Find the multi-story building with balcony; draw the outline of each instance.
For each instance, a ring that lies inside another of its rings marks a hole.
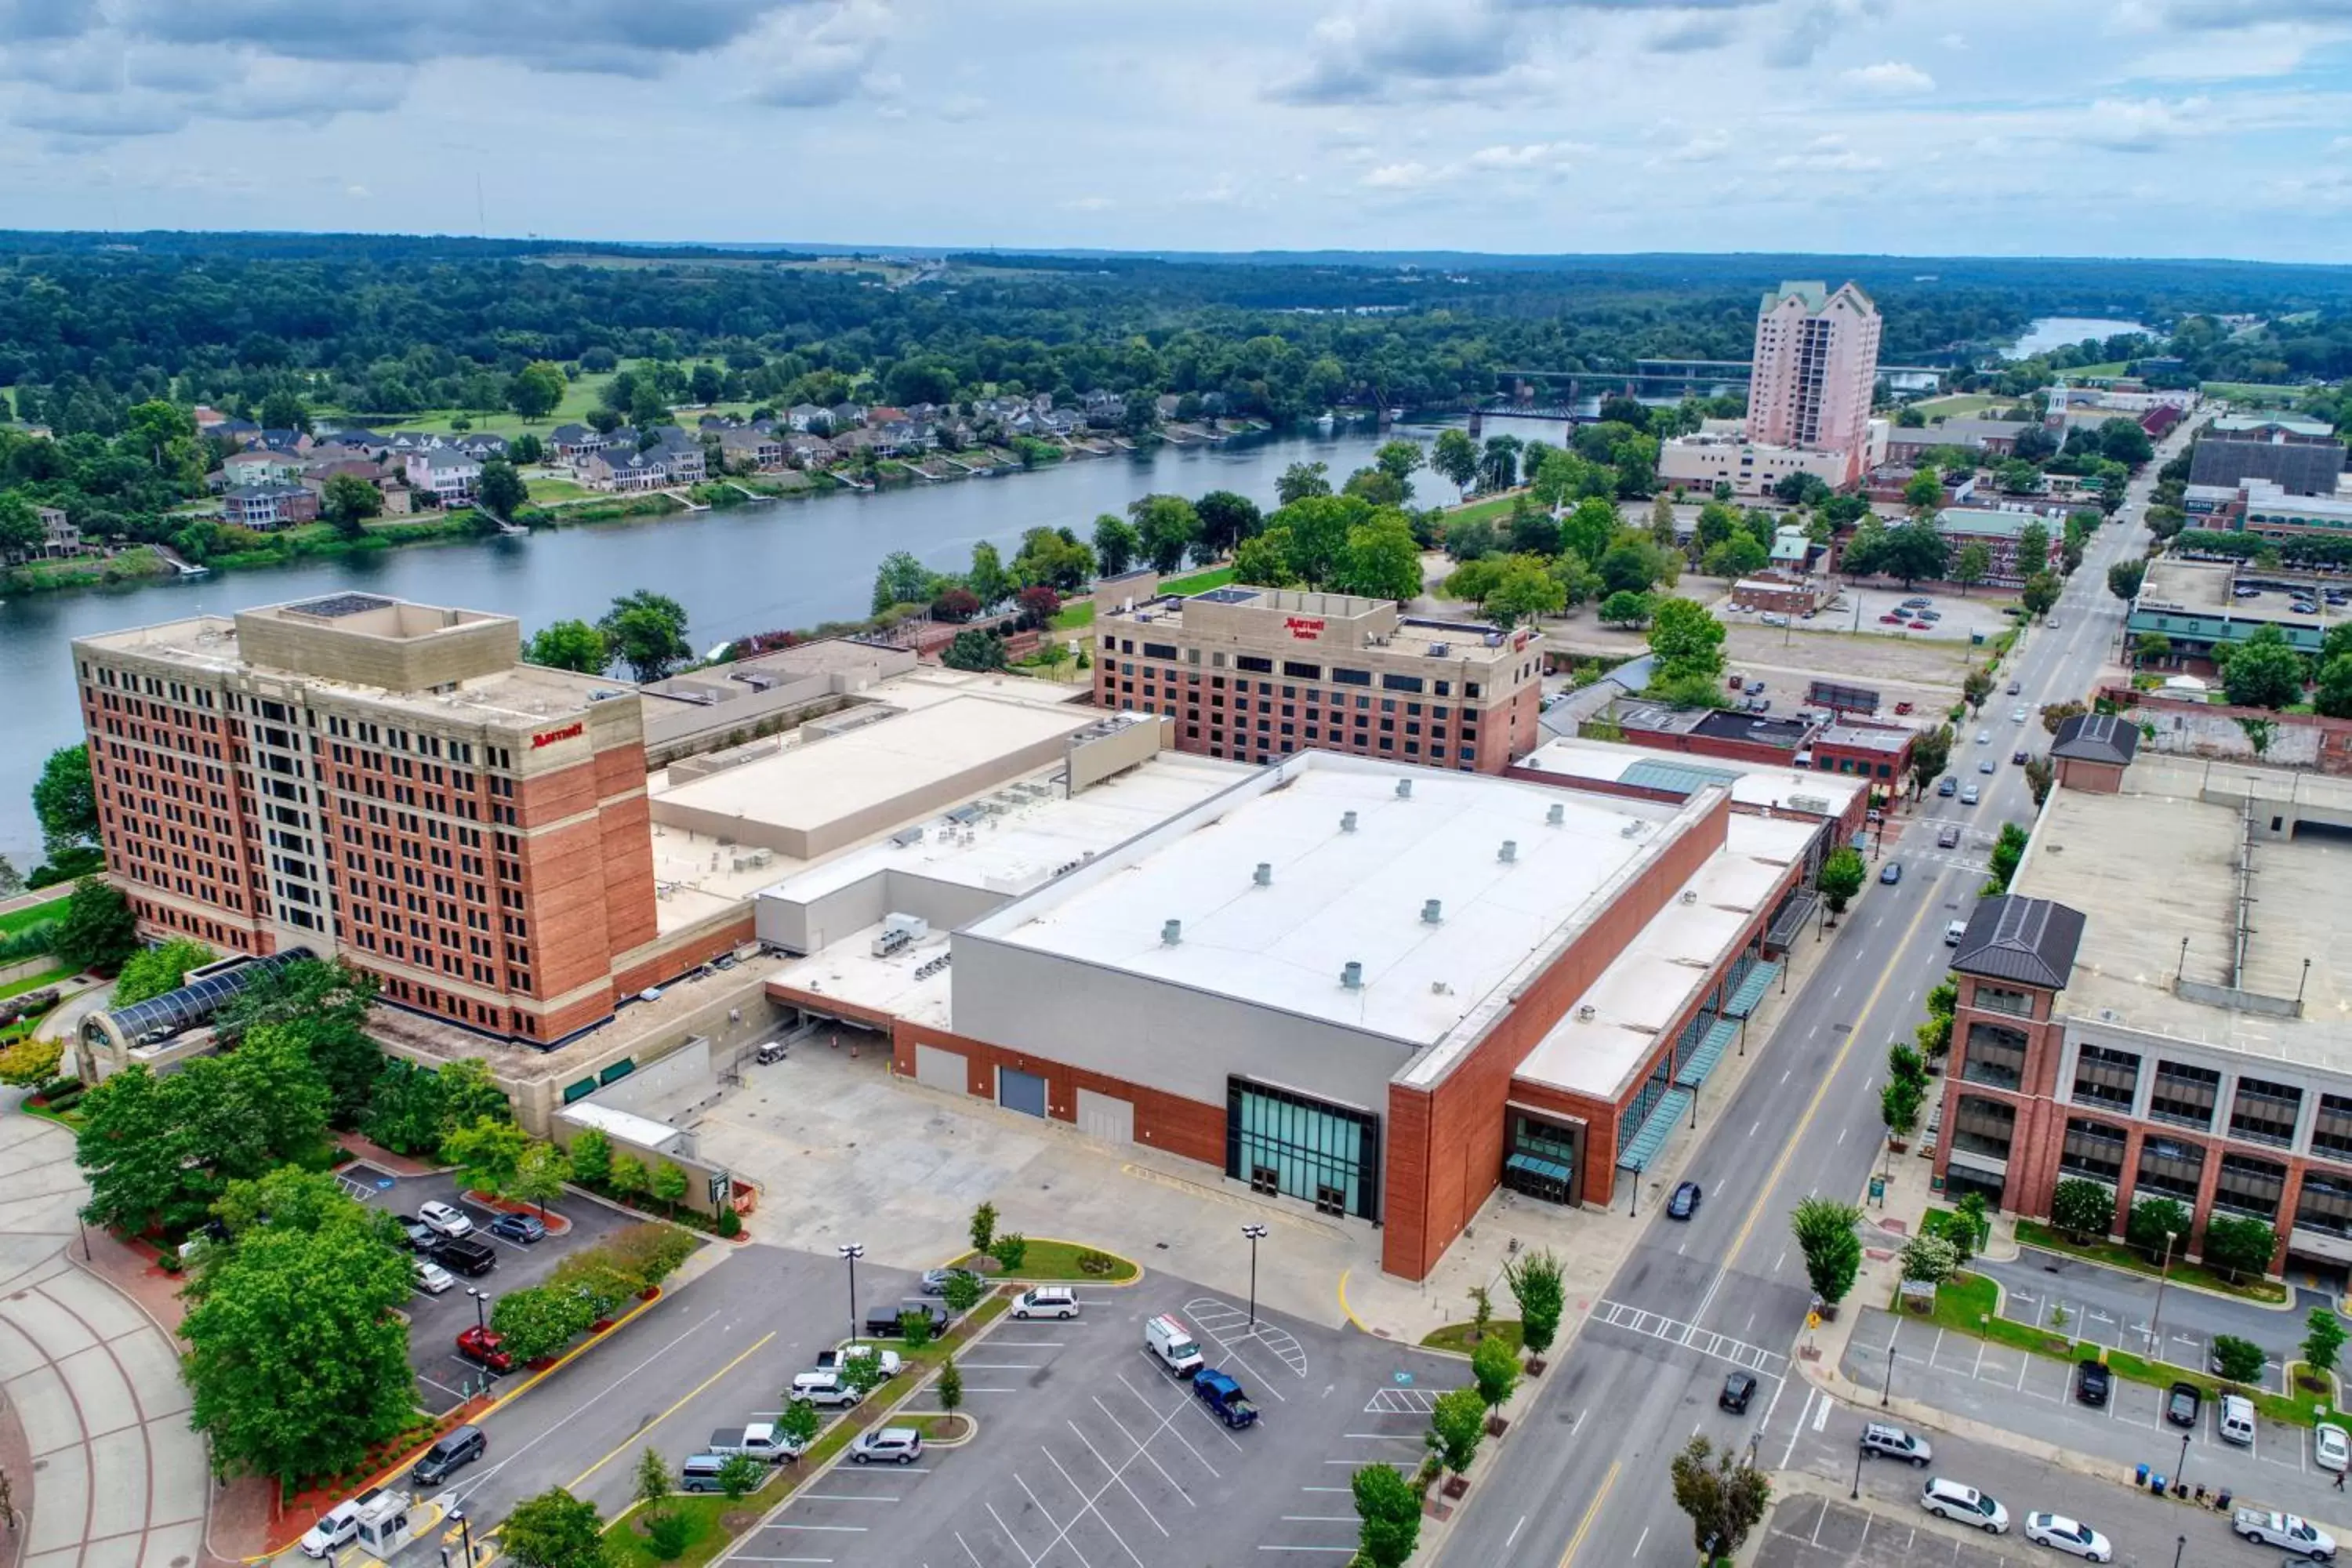
[[[1437,766],[1498,773],[1537,745],[1541,668],[1540,645],[1531,631],[1402,616],[1393,601],[1235,584],[1187,597],[1157,595],[1157,576],[1147,572],[1112,580],[1097,590],[1095,698],[1101,707],[1160,714],[1173,721],[1178,750],[1265,763],[1308,748]]]
[[[518,625],[509,617],[349,594],[77,639],[73,647],[109,871],[130,898],[146,933],[190,936],[227,953],[266,955],[297,947],[341,957],[381,978],[384,1001],[524,1044],[549,1046],[607,1018],[631,987],[650,984],[660,960],[639,696],[629,687],[520,662]]]
[[[1934,1169],[1945,1192],[1976,1191],[2021,1215],[2047,1216],[2059,1183],[2081,1177],[2113,1190],[2118,1235],[2136,1202],[2175,1198],[2193,1215],[2180,1255],[2198,1256],[2212,1215],[2245,1215],[2273,1226],[2280,1240],[2273,1259],[2344,1275],[2352,1266],[2352,953],[2343,936],[2344,888],[2352,884],[2352,783],[2306,773],[2138,757],[2126,745],[2097,758],[2096,778],[2063,777],[2046,804],[2009,895],[1982,901],[1954,953],[1958,998]]]

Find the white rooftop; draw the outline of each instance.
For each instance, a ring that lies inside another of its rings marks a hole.
[[[1488,776],[1414,769],[1327,753],[1303,753],[1044,891],[971,924],[974,935],[1221,994],[1428,1047],[1444,1038],[1468,1016],[1491,1014],[1490,994],[1657,850],[1680,810],[1664,804],[1589,795]],[[1341,984],[1344,964],[1361,963],[1361,987]],[[1162,923],[1181,921],[1180,942],[1162,942]],[[1254,884],[1257,863],[1271,864],[1270,886]],[[1439,900],[1439,921],[1423,919],[1426,900]],[[1497,858],[1506,839],[1517,845],[1514,863]],[[1357,814],[1354,832],[1340,826],[1346,811]],[[1411,798],[1397,796],[1400,779],[1411,780]]]
[[[1618,1098],[1629,1075],[1656,1052],[1660,1038],[1771,899],[1789,866],[1803,855],[1819,825],[1806,820],[1734,814],[1727,824],[1726,848],[1705,863],[1678,897],[1662,909],[1523,1060],[1515,1078],[1605,1100]]]
[[[1553,740],[1517,763],[1517,767],[1567,779],[1662,787],[1697,786],[1727,778],[1736,805],[1752,808],[1790,809],[1814,816],[1841,816],[1867,784],[1860,777],[1780,767],[1709,755],[1663,752],[1631,745],[1565,736]]]

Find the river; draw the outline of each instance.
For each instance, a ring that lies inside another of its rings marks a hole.
[[[2005,358],[2022,359],[2063,346],[2075,345],[2088,339],[2102,340],[2124,334],[2141,333],[2162,339],[2163,334],[2157,329],[2137,321],[2095,318],[2053,317],[2032,321],[2024,335],[2006,352]]]
[[[1234,489],[1271,510],[1277,479],[1293,461],[1325,461],[1335,483],[1369,461],[1381,437],[1360,423],[1324,436],[1311,433],[1069,462],[1026,473],[742,506],[719,511],[542,531],[529,537],[394,550],[184,581],[147,580],[120,587],[26,595],[0,605],[0,853],[26,870],[41,858],[28,794],[47,752],[81,738],[68,639],[204,613],[220,614],[350,588],[515,616],[527,633],[560,617],[594,618],[616,595],[641,588],[667,594],[686,605],[698,648],[748,633],[866,616],[877,564],[892,550],[908,550],[935,571],[963,571],[976,542],[993,541],[1008,558],[1022,531],[1035,526],[1069,527],[1087,536],[1096,517],[1147,494]],[[1451,484],[1425,472],[1416,478],[1421,500],[1455,500]],[[1429,440],[1433,426],[1401,432]]]

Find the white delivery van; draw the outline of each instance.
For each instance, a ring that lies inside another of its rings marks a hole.
[[[1147,1347],[1171,1374],[1188,1378],[1206,1364],[1190,1329],[1171,1315],[1160,1315],[1149,1320],[1145,1325]]]
[[[2252,1446],[2255,1436],[2254,1408],[2247,1396],[2236,1394],[2223,1394],[2220,1401],[2219,1433],[2224,1440],[2238,1446]]]

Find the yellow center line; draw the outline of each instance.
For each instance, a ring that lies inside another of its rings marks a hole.
[[[1784,1142],[1781,1152],[1759,1189],[1758,1194],[1725,1256],[1727,1268],[1737,1259],[1794,1153],[1824,1100],[1830,1086],[1843,1068],[1853,1048],[1865,1033],[1865,1025],[1896,971],[1890,963],[1866,998],[1849,1034],[1820,1081],[1799,1122]],[[1898,942],[1897,953],[1906,950],[1929,912],[1938,902],[1931,893]]]
[[[566,1485],[566,1490],[575,1491],[601,1468],[625,1451],[638,1446],[638,1440],[691,1400],[718,1382],[776,1336],[772,1331],[638,1429],[631,1437],[613,1449]]]
[[[1599,1514],[1621,1470],[1622,1461],[1612,1461],[1591,1503],[1582,1517],[1559,1562],[1559,1568],[1569,1568]]]

